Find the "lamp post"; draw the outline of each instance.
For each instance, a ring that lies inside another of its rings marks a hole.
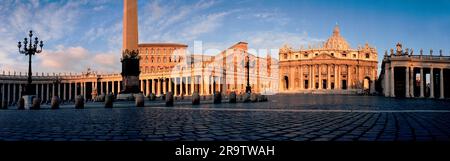
[[[27,84],[26,86],[23,94],[26,95],[33,95],[34,93],[34,91],[31,86],[32,80],[32,67],[31,65],[32,61],[32,56],[38,53],[42,53],[43,41],[38,42],[38,37],[35,37],[34,42],[34,44],[32,41],[33,33],[31,30],[29,33],[29,38],[30,42],[29,43],[27,38],[24,38],[23,44],[23,49],[20,48],[22,48],[22,44],[19,40],[18,45],[20,55],[21,54],[23,54],[29,57],[29,63]],[[40,49],[38,49],[38,45],[39,45]]]
[[[250,76],[249,72],[250,70],[250,59],[249,54],[250,53],[246,52],[247,53],[246,57],[247,59],[245,68],[246,66],[247,70],[247,80],[246,93],[251,93],[250,78],[249,80]]]

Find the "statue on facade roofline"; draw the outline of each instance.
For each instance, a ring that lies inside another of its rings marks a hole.
[[[403,53],[402,44],[398,43],[397,42],[396,49],[396,55],[402,55]]]

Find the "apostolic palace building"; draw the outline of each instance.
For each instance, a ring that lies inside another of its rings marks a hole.
[[[279,54],[280,77],[279,80],[279,92],[326,93],[360,93],[364,92],[371,93],[375,93],[375,82],[377,79],[377,69],[378,57],[376,49],[367,44],[363,47],[359,47],[356,49],[352,49],[347,41],[341,36],[339,26],[336,25],[330,38],[319,47],[303,49],[303,48],[297,50],[285,45],[280,49]]]

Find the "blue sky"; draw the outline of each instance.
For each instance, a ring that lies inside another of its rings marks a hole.
[[[378,49],[380,62],[385,50],[394,47],[395,43],[402,42],[405,47],[415,49],[416,53],[421,47],[427,52],[432,47],[436,52],[443,48],[445,56],[450,54],[450,1],[446,0],[439,1],[413,0],[375,0],[371,1],[351,0],[327,1],[319,0],[212,0],[139,0],[139,29],[140,43],[151,42],[172,42],[189,44],[191,52],[194,41],[202,41],[205,49],[212,48],[222,50],[239,41],[247,41],[250,48],[259,49],[276,49],[286,43],[295,48],[326,40],[331,34],[334,25],[338,23],[341,28],[341,33],[354,49],[367,42]],[[30,29],[36,31],[38,36],[44,40],[45,45],[43,53],[34,59],[34,71],[43,72],[81,72],[90,67],[97,71],[110,72],[120,71],[119,58],[122,39],[122,23],[123,5],[121,0],[1,0],[0,6],[0,70],[26,71],[26,57],[18,54],[16,44],[25,37]],[[277,53],[270,53],[276,57]]]

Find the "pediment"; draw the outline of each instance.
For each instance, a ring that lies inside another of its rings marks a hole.
[[[314,57],[313,59],[317,60],[332,59],[336,59],[336,57],[332,56],[332,55],[324,53],[320,54],[319,55]]]

